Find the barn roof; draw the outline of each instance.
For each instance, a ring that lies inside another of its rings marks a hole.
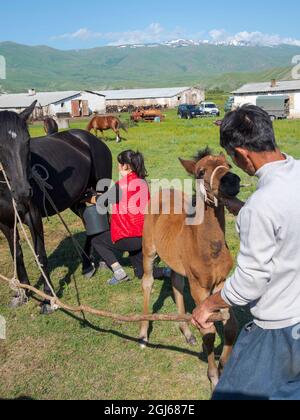
[[[64,101],[76,98],[81,95],[82,91],[63,91],[61,92],[37,92],[34,94],[25,93],[15,94],[8,94],[0,95],[0,109],[21,108],[25,108],[29,106],[37,99],[39,105],[43,107],[52,104],[57,104]],[[94,93],[95,92],[87,91],[90,93]]]
[[[188,87],[174,87],[172,88],[164,88],[142,89],[118,90],[99,91],[96,93],[106,96],[106,100],[129,100],[144,99],[167,98],[171,98],[175,96],[179,95],[188,90],[192,88]]]
[[[296,91],[300,91],[300,80],[296,80],[292,81],[277,81],[275,87],[272,87],[270,82],[261,83],[257,83],[247,84],[243,86],[239,89],[233,92],[234,95],[243,94],[264,93],[281,92]]]

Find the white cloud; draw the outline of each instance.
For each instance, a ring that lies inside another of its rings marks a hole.
[[[87,40],[95,38],[101,38],[102,34],[88,30],[87,28],[80,28],[80,29],[72,33],[68,33],[52,37],[52,40],[59,40],[63,39],[76,40]]]
[[[92,31],[87,28],[82,28],[72,33],[67,33],[52,37],[52,40],[59,40],[82,41],[99,40],[103,44],[115,46],[120,45],[142,44],[159,43],[176,39],[183,38],[191,40],[199,41],[199,38],[214,43],[239,44],[243,43],[249,45],[275,46],[284,44],[300,46],[300,40],[282,36],[275,34],[266,34],[258,31],[252,32],[243,31],[235,34],[231,34],[222,29],[214,29],[209,32],[209,38],[204,32],[192,35],[187,33],[188,32],[177,27],[173,30],[168,30],[159,23],[153,23],[143,29],[138,29],[121,32],[100,32]]]
[[[168,31],[158,23],[153,23],[144,29],[121,32],[94,32],[86,28],[82,28],[72,33],[68,33],[52,37],[52,40],[76,40],[87,41],[93,39],[98,39],[109,45],[137,44],[154,43],[158,43],[172,39],[181,35],[181,30],[178,28],[172,31]]]
[[[214,29],[209,34],[213,42],[238,43],[246,43],[252,45],[276,46],[284,44],[298,46],[300,46],[300,40],[280,36],[276,34],[266,34],[258,31],[254,32],[249,32],[245,31],[237,33],[233,36],[224,30]]]

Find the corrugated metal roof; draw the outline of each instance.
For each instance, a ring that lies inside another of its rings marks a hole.
[[[34,95],[30,95],[29,93],[11,94],[0,95],[0,109],[19,108],[25,108],[31,105],[36,99],[42,107],[52,104],[55,104],[78,97],[83,91],[65,91],[63,92],[38,92]],[[86,92],[106,97],[107,100],[125,100],[144,99],[167,98],[171,98],[178,95],[192,88],[188,87],[174,87],[172,88],[137,89],[123,90],[93,91],[86,91]]]
[[[29,93],[13,94],[8,94],[0,95],[0,108],[4,109],[15,108],[25,108],[29,106],[36,100],[38,101],[38,105],[41,105],[42,107],[47,106],[51,104],[56,104],[65,101],[69,99],[74,99],[81,95],[82,91],[64,91],[60,92],[38,92],[34,95],[30,95]],[[90,91],[86,92],[91,93],[97,94],[97,93]]]
[[[25,108],[29,106],[36,100],[37,100],[39,104],[43,107],[52,104],[58,103],[70,98],[75,98],[80,95],[81,92],[75,91],[68,91],[64,92],[38,92],[34,95],[30,95],[29,93],[13,94],[6,94],[0,96],[0,108]]]
[[[165,88],[143,89],[117,90],[99,91],[95,92],[106,96],[106,100],[125,100],[144,99],[167,98],[171,98],[175,96],[179,95],[186,91],[190,89],[190,87],[175,87],[171,88]]]
[[[271,82],[246,84],[242,87],[236,91],[232,92],[235,94],[259,93],[264,93],[294,91],[300,91],[300,80],[296,80],[292,81],[277,81],[276,83],[276,87],[271,87]]]

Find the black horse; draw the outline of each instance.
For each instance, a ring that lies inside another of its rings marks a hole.
[[[6,111],[0,113],[0,161],[6,173],[12,188],[12,193],[8,189],[1,171],[0,176],[0,228],[8,241],[12,254],[14,250],[14,212],[12,202],[12,195],[15,200],[19,212],[25,224],[29,227],[36,252],[47,275],[49,277],[47,266],[48,262],[45,247],[42,217],[55,215],[55,211],[47,200],[43,191],[32,176],[33,170],[44,180],[45,187],[60,212],[70,208],[75,210],[89,189],[95,189],[98,181],[104,179],[112,179],[112,156],[108,147],[101,141],[85,131],[79,130],[73,130],[55,134],[50,137],[31,139],[27,126],[27,122],[35,107],[36,103],[32,105],[20,114]],[[24,263],[23,256],[18,233],[17,248],[17,270],[20,283],[29,284],[29,280]],[[47,301],[42,304],[42,313],[50,313],[51,309]],[[24,301],[14,298],[12,304],[19,307]],[[45,281],[44,288],[46,294],[52,295]],[[86,252],[89,252],[90,244],[86,243]]]

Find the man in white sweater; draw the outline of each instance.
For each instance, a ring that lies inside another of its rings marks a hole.
[[[257,176],[259,180],[257,190],[245,204],[238,201],[234,201],[226,203],[232,212],[238,214],[237,227],[241,241],[240,252],[235,273],[227,281],[223,291],[211,297],[194,311],[194,325],[205,329],[211,326],[207,321],[212,313],[220,309],[235,306],[250,306],[254,322],[246,327],[239,338],[231,358],[226,368],[214,395],[213,399],[300,399],[300,162],[281,153],[276,144],[272,123],[267,113],[255,106],[247,105],[226,115],[221,127],[221,144],[239,167],[252,176]]]

